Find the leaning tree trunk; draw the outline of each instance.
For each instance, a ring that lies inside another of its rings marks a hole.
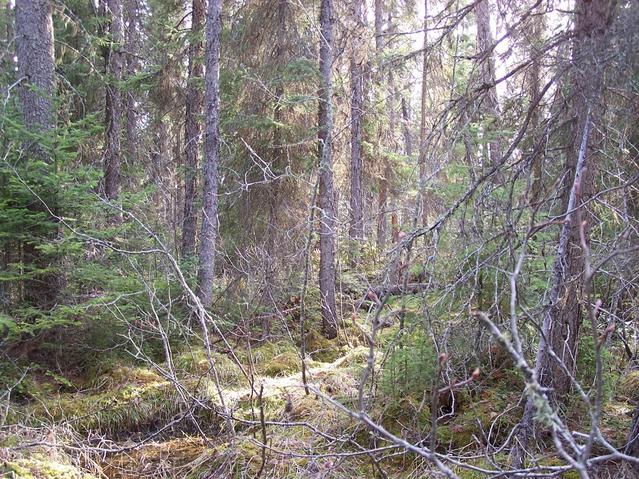
[[[109,46],[105,51],[105,56],[107,79],[105,113],[106,127],[104,169],[104,192],[107,199],[112,200],[118,197],[120,183],[121,147],[120,137],[121,133],[122,103],[120,84],[122,80],[123,64],[121,50],[123,46],[123,28],[121,0],[107,0],[106,5],[109,22]]]
[[[188,53],[188,81],[186,95],[185,132],[185,170],[184,193],[184,217],[182,227],[182,241],[181,252],[184,257],[193,254],[195,247],[197,216],[195,209],[195,203],[197,188],[197,176],[200,139],[200,120],[202,97],[199,81],[203,73],[203,66],[200,57],[202,49],[202,43],[199,37],[204,23],[205,9],[203,0],[193,0],[192,7],[191,40]]]
[[[364,88],[363,53],[365,46],[362,41],[365,34],[365,30],[363,7],[363,0],[354,0],[353,5],[353,15],[355,26],[355,33],[352,48],[350,64],[351,86],[351,147],[350,192],[351,221],[349,232],[350,239],[353,243],[350,253],[351,261],[356,263],[359,255],[360,245],[364,235],[363,227],[362,180],[362,125]]]
[[[219,83],[220,61],[221,13],[222,0],[210,0],[207,14],[206,33],[205,60],[206,71],[205,76],[205,120],[204,141],[203,204],[198,277],[198,296],[206,308],[211,305],[212,299],[214,276],[216,237],[218,230],[218,199],[217,195],[218,187],[219,144],[220,140],[219,123]]]
[[[54,45],[51,0],[17,0],[15,11],[15,35],[18,76],[22,81],[19,91],[19,96],[24,124],[28,131],[36,135],[47,134],[55,128],[55,114],[53,104],[53,96],[55,92],[54,59]],[[22,246],[23,255],[22,263],[33,267],[35,273],[32,279],[25,281],[25,303],[43,308],[48,308],[54,306],[61,284],[59,274],[41,272],[51,268],[55,260],[38,250],[36,241],[27,241]],[[57,233],[56,223],[49,217],[47,208],[56,212],[56,191],[49,188],[39,191],[40,198],[47,203],[45,207],[40,201],[31,201],[27,208],[36,212],[45,212],[48,219],[35,226],[31,232],[35,240],[51,241]],[[55,173],[48,151],[35,139],[24,144],[25,159],[48,163],[50,173]],[[36,182],[43,179],[37,177]]]
[[[335,235],[336,223],[334,199],[332,144],[333,112],[332,105],[332,73],[333,51],[332,12],[332,0],[321,0],[320,13],[320,71],[321,79],[319,93],[318,124],[320,187],[319,204],[321,213],[320,220],[320,262],[319,281],[321,301],[322,321],[322,329],[325,337],[331,339],[337,336],[337,316],[335,294]]]

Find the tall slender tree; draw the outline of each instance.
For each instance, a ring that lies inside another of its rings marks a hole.
[[[419,171],[419,203],[418,208],[421,216],[421,220],[422,225],[426,225],[428,221],[428,202],[426,189],[427,171],[427,131],[428,85],[428,54],[429,50],[428,29],[428,4],[429,0],[424,0],[423,35],[422,71],[421,88],[421,110],[418,165]]]
[[[320,263],[319,278],[322,318],[322,329],[325,336],[330,339],[337,336],[337,315],[335,295],[335,237],[336,219],[334,199],[332,144],[333,116],[332,95],[333,33],[333,16],[332,0],[321,0],[320,9],[320,79],[318,117],[319,163],[320,185],[319,204],[321,212],[320,217]]]
[[[350,239],[355,243],[351,252],[351,260],[355,261],[359,253],[360,243],[363,239],[364,233],[363,217],[362,170],[362,123],[364,87],[363,54],[365,47],[363,40],[365,33],[364,6],[362,0],[356,0],[352,3],[354,30],[350,63],[351,89],[351,153],[350,176],[350,198],[351,220],[349,232]]]
[[[122,5],[121,0],[106,0],[105,4],[107,16],[109,20],[108,39],[108,46],[105,50],[105,62],[108,81],[106,88],[105,105],[105,120],[106,124],[104,166],[104,192],[107,199],[112,200],[117,198],[120,185],[121,145],[122,99],[120,85],[123,73],[123,57],[122,53],[123,41],[123,28]]]
[[[481,0],[475,8],[477,28],[477,45],[480,57],[480,69],[481,81],[487,91],[482,101],[482,106],[481,110],[486,120],[485,125],[485,135],[489,138],[485,144],[484,159],[484,167],[489,167],[498,162],[500,155],[500,144],[496,126],[500,114],[495,79],[496,79],[494,53],[494,41],[491,28],[490,0]]]
[[[126,22],[125,38],[126,48],[125,74],[127,79],[134,77],[138,72],[140,65],[141,34],[140,29],[140,10],[139,0],[126,0],[124,14]],[[125,155],[127,161],[135,163],[137,159],[138,152],[137,147],[139,139],[138,136],[139,129],[138,118],[137,95],[133,90],[130,89],[125,92],[124,108],[125,122]]]
[[[199,259],[198,282],[198,297],[205,306],[210,306],[212,299],[215,265],[215,252],[218,229],[218,176],[220,135],[219,126],[219,112],[220,108],[219,87],[221,35],[221,20],[222,0],[210,0],[207,11],[205,45],[205,118],[204,141],[203,196],[202,220]]]
[[[379,176],[378,212],[377,217],[377,234],[376,234],[378,250],[383,251],[385,247],[387,231],[387,227],[388,187],[389,183],[388,172],[388,160],[387,155],[381,153],[381,144],[384,134],[382,122],[380,122],[378,128],[376,143],[376,157],[381,158],[382,166],[382,170]],[[382,91],[383,85],[383,71],[381,67],[381,60],[384,46],[383,35],[384,17],[385,6],[383,0],[376,0],[374,16],[375,20],[375,53],[380,66],[375,77],[375,87],[377,91]]]
[[[195,206],[197,187],[197,176],[200,139],[200,117],[202,106],[202,95],[199,83],[203,73],[203,66],[200,58],[202,50],[202,42],[200,38],[205,16],[204,0],[193,0],[192,5],[190,43],[188,53],[188,81],[186,95],[185,134],[184,138],[185,144],[185,170],[184,193],[184,206],[182,232],[182,244],[181,251],[183,256],[191,255],[195,249],[197,217]]]

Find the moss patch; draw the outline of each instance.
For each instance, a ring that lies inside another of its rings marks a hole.
[[[136,450],[120,453],[107,458],[104,462],[103,466],[105,474],[111,479],[136,479],[142,477],[189,477],[202,467],[208,462],[214,459],[217,453],[216,449],[207,444],[202,438],[190,437],[189,436],[164,442],[150,443]]]
[[[98,479],[94,476],[82,471],[74,466],[57,462],[50,460],[33,458],[27,459],[18,459],[13,461],[7,462],[0,466],[0,476],[9,479]]]

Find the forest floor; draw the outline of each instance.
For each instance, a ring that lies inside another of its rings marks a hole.
[[[78,386],[63,378],[30,378],[31,400],[7,405],[0,443],[0,477],[31,479],[95,479],[251,477],[323,477],[327,478],[366,477],[436,477],[430,464],[388,444],[375,442],[366,427],[319,395],[304,392],[298,348],[291,339],[235,350],[240,362],[253,376],[253,389],[240,369],[226,353],[213,353],[226,407],[234,416],[234,438],[218,412],[221,408],[217,387],[210,371],[210,363],[203,349],[191,349],[175,355],[171,370],[166,363],[143,365],[119,364]],[[438,428],[437,441],[441,448],[467,458],[469,463],[489,468],[509,460],[497,451],[491,458],[473,457],[474,444],[499,443],[515,425],[521,413],[520,380],[512,369],[496,369],[483,377],[467,391],[459,391],[456,405]],[[368,361],[369,349],[361,328],[349,328],[348,333],[332,343],[313,333],[308,340],[307,383],[346,407],[357,409],[360,379]],[[423,438],[430,429],[429,398],[393,397],[380,391],[369,415],[390,431],[415,443],[421,438],[408,431],[422,431]],[[605,404],[603,430],[614,443],[623,444],[633,408],[628,394],[622,392],[639,390],[638,376]],[[479,472],[454,467],[463,479],[486,477]],[[577,407],[572,413],[576,426],[585,419]],[[388,447],[373,458],[364,448]],[[553,456],[546,457],[546,465],[560,464]],[[389,339],[394,333],[392,328],[383,332]],[[376,353],[376,365],[382,360],[383,353]],[[52,382],[57,382],[58,390],[52,390]],[[267,447],[262,446],[265,433]]]

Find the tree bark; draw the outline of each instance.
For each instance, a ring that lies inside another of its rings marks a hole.
[[[333,113],[332,100],[333,29],[332,9],[332,0],[321,0],[320,11],[320,85],[319,94],[318,123],[320,186],[319,204],[321,213],[320,218],[320,259],[319,282],[320,290],[323,334],[330,339],[337,337],[337,313],[335,297],[335,236],[336,220],[334,200],[332,145]]]
[[[55,91],[54,60],[54,37],[52,17],[52,2],[48,0],[17,0],[15,11],[15,35],[18,78],[22,80],[19,92],[23,121],[27,129],[33,134],[47,134],[55,128],[55,113],[53,105],[53,98]],[[34,241],[27,241],[22,244],[23,264],[34,267],[35,273],[33,278],[25,281],[25,303],[46,309],[54,306],[62,283],[58,273],[41,273],[42,270],[50,269],[55,260],[38,250]],[[54,174],[55,165],[51,165],[51,156],[36,138],[24,144],[27,159],[41,161],[50,165],[47,171]],[[51,241],[57,233],[57,225],[53,219],[47,219],[30,232],[39,240]],[[56,211],[56,191],[49,188],[38,193],[52,211]],[[29,210],[46,213],[45,207],[39,201],[35,200],[27,206]]]
[[[123,65],[121,49],[123,42],[122,0],[107,0],[106,5],[109,22],[109,46],[105,51],[106,72],[108,79],[106,90],[105,118],[106,124],[106,149],[104,163],[104,190],[105,196],[109,201],[117,198],[119,192],[120,180],[121,152],[121,141],[122,97],[120,87],[122,79]]]
[[[489,141],[485,142],[484,168],[492,166],[499,162],[500,154],[500,143],[497,137],[498,133],[495,131],[499,115],[499,107],[496,86],[494,85],[496,77],[495,72],[495,65],[493,52],[494,42],[490,26],[490,5],[489,0],[482,0],[477,5],[475,9],[477,28],[477,42],[480,58],[480,72],[482,84],[486,86],[487,92],[483,100],[481,109],[486,120],[485,129],[485,134],[489,137]]]
[[[384,135],[383,124],[379,122],[376,131],[374,155],[375,161],[382,161],[382,171],[379,175],[378,187],[379,191],[377,201],[377,210],[376,235],[377,247],[379,251],[383,251],[385,248],[387,224],[387,215],[388,185],[387,179],[385,174],[387,159],[383,155],[381,143]],[[377,92],[382,91],[383,75],[381,60],[384,47],[385,46],[383,34],[385,5],[383,0],[375,0],[374,5],[374,23],[375,51],[377,66],[377,70],[374,76],[374,95],[377,96]],[[377,109],[376,105],[372,105],[372,109]]]
[[[362,66],[363,52],[365,47],[362,43],[362,39],[365,34],[365,24],[362,0],[354,0],[353,5],[353,16],[355,24],[350,64],[351,86],[351,154],[350,177],[350,196],[351,218],[349,233],[350,240],[354,243],[351,247],[351,261],[356,264],[359,254],[360,244],[364,236],[363,226],[362,183],[362,126],[363,104],[364,78]]]
[[[532,114],[530,124],[532,133],[529,144],[530,154],[530,161],[532,177],[531,196],[531,203],[534,209],[541,197],[543,185],[542,176],[543,156],[537,147],[535,137],[538,133],[540,122],[540,108],[535,108]],[[531,66],[529,81],[529,101],[533,103],[539,94],[540,88],[541,62],[536,49],[542,40],[544,26],[542,15],[538,15],[533,18],[531,35],[530,54],[534,56]]]
[[[188,54],[188,81],[186,94],[185,131],[185,152],[184,217],[182,227],[182,239],[181,252],[184,257],[192,255],[195,250],[197,215],[195,208],[195,203],[197,191],[197,178],[200,138],[200,118],[202,107],[202,94],[198,83],[203,73],[203,66],[201,62],[202,42],[200,38],[205,16],[204,0],[193,0],[192,5],[191,30],[191,37]]]
[[[401,99],[402,123],[402,132],[404,139],[404,151],[407,157],[412,157],[413,153],[413,141],[410,126],[411,119],[410,118],[410,109],[406,99],[403,95]]]
[[[571,109],[574,117],[572,141],[566,152],[565,175],[567,179],[562,192],[565,213],[555,257],[549,302],[544,313],[540,342],[536,358],[535,369],[540,385],[550,390],[549,396],[552,402],[560,402],[571,390],[570,374],[574,373],[582,314],[581,308],[583,283],[584,255],[581,245],[581,222],[586,214],[584,206],[593,194],[597,152],[596,147],[598,133],[589,127],[599,116],[597,104],[603,87],[603,70],[596,64],[598,56],[595,50],[605,44],[606,29],[613,15],[615,0],[576,0],[575,36],[573,46],[573,61],[575,65],[573,80],[575,92]],[[533,433],[534,400],[530,397],[525,406],[518,439],[520,445],[513,451],[513,467],[519,467],[523,464],[524,452]],[[551,356],[551,351],[563,363],[563,367]]]
[[[22,113],[25,126],[34,132],[44,132],[55,128],[55,119],[53,105],[54,83],[54,63],[52,5],[50,0],[17,0],[15,14],[16,50],[18,68],[18,77],[23,79],[22,86],[19,91]]]
[[[562,193],[565,210],[569,212],[573,208],[583,208],[593,194],[598,137],[596,130],[592,129],[590,133],[583,130],[590,121],[596,121],[599,116],[597,104],[603,85],[603,73],[597,64],[593,50],[604,43],[605,31],[614,10],[614,3],[609,0],[578,0],[576,4],[575,41],[572,61],[576,64],[574,84],[575,92],[572,109],[574,116],[572,143],[566,156],[565,175],[572,182],[565,185]],[[549,354],[547,348],[552,348],[570,372],[574,372],[579,332],[582,320],[581,302],[582,298],[584,258],[580,238],[580,223],[574,219],[564,225],[558,251],[555,261],[554,287],[558,290],[547,309],[544,325],[544,336],[540,345],[537,367],[538,376],[541,386],[552,388],[555,398],[562,397],[571,390],[570,378]],[[578,181],[576,198],[571,206],[572,190],[569,186]],[[584,162],[583,167],[584,171],[581,177],[580,160]],[[584,220],[586,213],[581,211],[581,215]]]
[[[127,52],[125,69],[127,79],[135,76],[139,69],[140,39],[139,0],[126,0],[126,11],[125,13],[127,22],[125,35],[126,47]],[[138,123],[138,119],[136,103],[136,93],[133,91],[126,91],[125,96],[125,144],[126,160],[133,163],[137,163]]]
[[[205,120],[204,141],[203,204],[198,277],[198,296],[205,307],[211,306],[212,299],[215,265],[215,251],[218,228],[218,199],[217,195],[218,187],[219,143],[220,139],[219,124],[219,82],[220,60],[221,16],[222,0],[210,0],[207,13],[205,59]]]
[[[428,0],[424,0],[423,37],[422,70],[421,93],[421,107],[419,157],[418,159],[419,175],[419,199],[418,210],[421,217],[421,224],[425,226],[428,222],[429,207],[426,188],[427,172],[427,123],[428,73]]]

